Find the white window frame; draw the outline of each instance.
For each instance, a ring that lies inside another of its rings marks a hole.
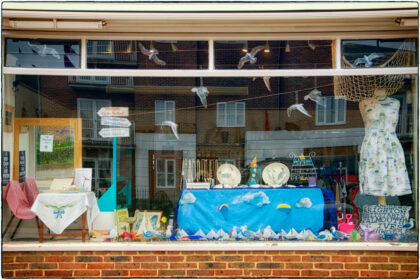
[[[77,110],[78,118],[81,118],[80,106],[81,102],[85,101],[89,101],[92,102],[92,109],[93,115],[92,113],[93,118],[92,120],[88,119],[94,124],[92,128],[93,132],[93,137],[84,137],[82,132],[82,139],[85,140],[106,141],[110,141],[111,138],[104,138],[99,135],[100,123],[100,118],[97,114],[97,113],[99,109],[97,109],[97,102],[103,102],[108,103],[108,107],[112,107],[112,103],[111,100],[101,99],[77,98]],[[82,119],[82,123],[87,120],[86,119]],[[83,126],[82,124],[82,128],[83,130]]]
[[[217,127],[245,127],[246,120],[246,116],[245,112],[246,110],[245,106],[246,106],[245,102],[218,102],[217,105]],[[229,124],[228,121],[228,104],[235,104],[235,113],[234,111],[235,120],[233,124]],[[243,115],[241,117],[243,121],[243,122],[239,123],[238,120],[238,114],[239,114]],[[239,105],[243,106],[243,110],[238,112],[239,108],[238,110]],[[220,118],[222,113],[224,114],[224,119]],[[224,109],[220,108],[224,105]],[[223,110],[224,112],[221,111]]]
[[[173,100],[155,100],[155,125],[157,126],[162,125],[162,122],[165,121],[170,121],[175,122],[175,101]],[[163,104],[165,108],[163,111],[158,111],[157,109],[158,103],[163,103]],[[159,120],[158,114],[159,114],[162,113],[164,114],[162,121]],[[172,110],[172,117],[169,116],[169,114]]]
[[[176,160],[173,158],[156,158],[156,172],[155,176],[156,188],[167,189],[172,189],[176,187]],[[163,173],[159,173],[158,170],[157,165],[158,167],[157,161],[160,160],[164,161],[164,171]],[[165,185],[163,186],[158,185],[158,175],[160,175],[163,174],[165,175]],[[173,174],[174,176],[174,185],[168,185],[168,176],[169,174]],[[168,172],[168,163],[170,160],[173,164],[173,172],[171,173]]]
[[[315,118],[317,127],[318,126],[343,125],[346,124],[347,106],[346,108],[347,103],[345,99],[341,98],[336,98],[333,96],[326,96],[322,97],[318,97],[324,99],[326,104],[325,108],[321,105],[317,103],[316,104],[316,114]],[[328,109],[328,104],[329,102],[333,102],[334,106],[333,108],[334,112],[334,118],[335,119],[330,122],[326,122],[327,117],[327,114],[331,111],[329,110]],[[344,102],[344,105],[343,120],[339,120],[339,114],[341,113],[338,107],[339,103],[340,102]],[[319,115],[323,113],[323,121],[319,121]]]
[[[92,51],[89,55],[89,57],[94,58],[107,59],[111,60],[114,59],[114,46],[112,42],[112,40],[93,40],[91,41],[92,47]],[[106,47],[107,51],[109,48],[110,52],[105,53],[98,49],[102,47],[100,44],[102,42],[106,42],[104,41],[109,41],[107,46]],[[86,45],[86,49],[88,47],[87,43]],[[110,43],[110,47],[109,45]]]

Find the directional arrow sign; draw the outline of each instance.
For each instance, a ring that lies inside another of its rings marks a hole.
[[[105,138],[116,137],[130,137],[129,128],[117,127],[119,128],[102,128],[99,132],[100,135]]]
[[[128,116],[128,107],[102,107],[97,113],[98,115],[102,117],[107,116],[124,117]]]
[[[101,125],[112,126],[125,127],[129,127],[131,126],[131,122],[127,119],[126,118],[112,117],[101,117]]]

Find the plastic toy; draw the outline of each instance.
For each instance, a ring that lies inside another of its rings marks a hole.
[[[346,233],[350,233],[355,227],[355,225],[351,220],[353,216],[352,214],[347,214],[345,215],[346,221],[347,222],[338,224],[338,230]]]

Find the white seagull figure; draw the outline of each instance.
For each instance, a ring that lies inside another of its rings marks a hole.
[[[207,97],[209,93],[208,89],[205,87],[203,86],[199,86],[201,87],[195,87],[191,89],[191,91],[196,93],[204,107],[207,108]]]
[[[373,60],[377,59],[375,58],[379,58],[385,55],[382,54],[372,53],[371,54],[367,56],[365,54],[362,58],[358,58],[354,60],[353,66],[356,66],[360,64],[364,64],[366,68],[367,67],[371,67],[373,63]]]
[[[159,53],[157,49],[153,48],[152,48],[149,50],[145,48],[141,42],[138,42],[140,49],[142,54],[148,56],[149,60],[153,60],[156,64],[161,65],[166,65],[166,62],[158,58],[157,56]]]
[[[299,111],[303,114],[309,117],[311,117],[311,116],[305,108],[304,108],[302,103],[298,103],[300,104],[294,104],[287,108],[287,114],[289,118],[291,116],[291,112],[294,110],[298,110]]]
[[[178,124],[175,123],[171,121],[163,121],[162,124],[163,126],[167,126],[171,127],[171,129],[173,133],[178,140],[180,140],[180,139],[177,132]]]
[[[45,44],[43,45],[31,44],[29,41],[28,44],[31,48],[35,48],[36,49],[32,51],[35,51],[38,55],[42,56],[51,55],[58,59],[62,58],[61,57],[56,50],[57,49],[47,47],[47,45]]]
[[[271,92],[270,79],[272,77],[268,76],[265,76],[261,78],[263,79],[265,86],[266,86],[268,91]],[[252,81],[254,81],[258,78],[256,77],[254,77],[253,76]]]
[[[261,45],[262,46],[257,46],[252,49],[250,53],[247,52],[246,55],[241,58],[240,59],[237,67],[240,69],[243,67],[246,62],[250,62],[250,64],[255,64],[257,60],[256,56],[258,52],[259,52],[264,49],[265,49],[265,46]]]
[[[309,99],[315,102],[321,106],[326,107],[326,101],[322,97],[321,91],[315,88],[308,94],[304,96],[304,100],[308,100]]]

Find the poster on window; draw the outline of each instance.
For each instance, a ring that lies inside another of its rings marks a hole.
[[[10,152],[8,151],[3,151],[2,154],[2,186],[4,186],[8,184],[10,180]]]
[[[75,184],[77,189],[78,187],[80,191],[85,192],[89,192],[91,191],[92,181],[92,168],[76,168],[75,171]]]
[[[53,152],[53,135],[41,135],[40,138],[40,151],[43,152]]]
[[[26,151],[19,151],[19,182],[23,182],[26,177]]]

